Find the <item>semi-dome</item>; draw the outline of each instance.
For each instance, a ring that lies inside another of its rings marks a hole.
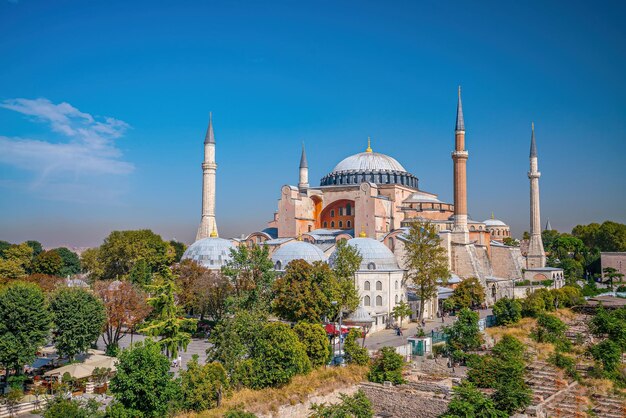
[[[370,182],[378,184],[399,184],[418,189],[418,179],[410,173],[395,159],[387,155],[373,152],[368,144],[367,151],[349,156],[336,165],[334,169],[320,181],[320,186],[341,185],[355,185],[365,182]]]
[[[309,263],[312,263],[318,261],[326,261],[326,257],[322,250],[313,244],[303,241],[294,241],[284,245],[276,250],[272,255],[271,258],[276,270],[284,270],[287,265],[290,262],[297,259],[301,259]]]
[[[212,269],[221,269],[231,258],[230,250],[235,248],[230,240],[216,237],[209,237],[197,241],[190,245],[184,253],[181,259],[190,259],[207,268]]]
[[[488,227],[504,227],[508,226],[503,221],[496,219],[491,218],[484,221],[482,222]]]
[[[392,251],[381,242],[371,238],[364,238],[360,237],[348,240],[347,244],[357,249],[362,258],[361,264],[359,270],[400,270],[399,266],[395,256]],[[333,265],[337,255],[336,251],[329,257],[330,264]]]

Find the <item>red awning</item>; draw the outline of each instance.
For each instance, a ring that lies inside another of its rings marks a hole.
[[[325,325],[325,329],[328,335],[339,335],[339,327],[338,327],[333,324],[330,323]],[[345,326],[342,325],[341,329],[341,333],[346,335],[349,331],[349,327]]]

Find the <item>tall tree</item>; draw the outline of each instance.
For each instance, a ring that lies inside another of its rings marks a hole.
[[[479,319],[479,314],[464,307],[459,313],[457,321],[456,320],[452,326],[445,327],[445,332],[448,336],[448,343],[453,351],[454,352],[465,352],[478,349],[483,342],[478,323]]]
[[[181,371],[181,388],[183,396],[183,409],[197,411],[201,411],[218,407],[227,389],[227,376],[224,368],[219,362],[213,362],[203,365],[198,364],[198,356],[194,355],[188,364],[186,370]]]
[[[299,322],[293,329],[298,336],[299,340],[304,344],[307,355],[313,368],[326,365],[330,359],[332,351],[326,331],[321,324],[314,324],[303,322]]]
[[[44,344],[49,334],[51,323],[51,319],[43,293],[35,284],[15,281],[0,289],[0,365],[7,370],[12,369],[19,373],[23,366],[33,361],[37,350]]]
[[[423,319],[424,313],[425,302],[437,295],[438,280],[446,282],[449,277],[448,262],[446,250],[440,244],[440,239],[434,226],[429,222],[414,222],[410,224],[408,233],[404,237],[405,254],[404,259],[405,267],[407,270],[406,277],[409,282],[415,285],[420,302],[419,319]]]
[[[624,276],[624,274],[618,272],[615,268],[609,267],[605,267],[603,270],[605,281],[609,281],[611,290],[613,290],[613,284],[615,280],[616,280],[621,283],[622,279]]]
[[[185,244],[174,239],[175,240],[170,240],[169,243],[174,250],[174,257],[173,262],[176,263],[180,262],[183,255],[186,249],[187,248]]]
[[[0,279],[13,279],[22,278],[26,276],[31,263],[33,252],[32,248],[25,243],[17,245],[12,245],[4,250],[2,259],[0,259]]]
[[[39,242],[34,240],[30,240],[25,242],[25,244],[32,248],[32,256],[35,257],[39,255],[43,250],[42,244]]]
[[[57,252],[51,250],[49,251],[44,251],[39,254],[33,260],[31,269],[33,273],[36,273],[54,276],[59,276],[63,268],[63,261],[61,257]]]
[[[54,337],[53,341],[60,355],[73,359],[76,354],[86,351],[99,338],[106,320],[106,315],[103,303],[92,293],[82,288],[61,288],[53,294],[50,306],[55,327]]]
[[[397,320],[398,318],[400,321],[400,327],[402,327],[403,319],[407,317],[410,317],[413,312],[411,308],[407,302],[403,301],[402,301],[396,305],[392,310],[393,317]]]
[[[119,340],[129,331],[131,331],[147,317],[151,310],[147,303],[147,295],[140,289],[128,282],[112,281],[100,281],[94,284],[95,292],[103,303],[106,311],[106,321],[103,336],[103,340],[106,346],[106,351],[112,355],[115,355],[119,349]]]
[[[254,244],[250,247],[243,245],[231,250],[231,258],[223,268],[222,271],[226,277],[228,277],[235,291],[234,304],[235,309],[269,310],[270,306],[272,285],[274,280],[274,275],[273,264],[269,256],[269,250],[267,246],[259,246]]]
[[[65,247],[62,247],[51,250],[55,252],[60,256],[62,260],[63,266],[59,274],[63,277],[71,276],[80,273],[81,269],[81,264],[79,256],[74,252]]]
[[[463,308],[472,308],[480,306],[485,301],[485,289],[478,278],[472,277],[462,281],[454,290],[451,299],[455,309],[459,310]]]
[[[176,301],[175,294],[177,290],[172,273],[168,267],[163,267],[160,273],[161,277],[161,283],[148,286],[149,291],[152,293],[153,297],[149,298],[148,303],[153,307],[153,312],[152,319],[140,329],[150,336],[161,337],[158,342],[165,351],[166,356],[173,358],[177,357],[180,349],[186,350],[187,346],[191,340],[191,335],[195,331],[197,324],[196,319],[181,318],[181,310]]]
[[[345,312],[352,312],[358,307],[360,299],[355,284],[355,273],[359,270],[362,258],[357,248],[348,245],[346,240],[340,240],[337,244],[334,259],[332,264],[332,268],[339,283],[339,296],[337,301]]]
[[[82,252],[80,257],[81,267],[81,272],[88,274],[89,279],[94,280],[98,279],[102,277],[104,273],[104,268],[102,263],[99,258],[99,248],[89,248]]]

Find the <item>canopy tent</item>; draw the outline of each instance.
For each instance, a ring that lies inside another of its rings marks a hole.
[[[90,360],[84,363],[86,365],[93,366],[97,368],[101,368],[110,369],[112,372],[117,370],[116,369],[117,358],[113,357],[103,356],[99,356],[103,358],[92,360]]]
[[[85,378],[92,376],[94,369],[95,371],[96,366],[90,364],[78,363],[74,363],[76,364],[71,364],[55,369],[49,371],[43,374],[46,376],[56,376],[60,378],[66,373],[69,373],[70,376],[76,379],[80,379]]]
[[[334,324],[329,323],[325,325],[325,329],[327,334],[332,335],[339,335],[339,327]],[[341,334],[347,334],[349,331],[349,327],[341,325]]]

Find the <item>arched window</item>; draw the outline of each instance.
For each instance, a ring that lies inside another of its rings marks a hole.
[[[323,227],[326,228],[327,228],[327,224],[326,220],[323,224]]]
[[[378,291],[382,290],[382,283],[381,281],[377,281],[376,284],[376,290],[380,290]]]
[[[334,228],[335,226],[335,222],[333,221],[331,221],[331,228]]]
[[[392,252],[395,251],[395,243],[393,238],[389,238],[388,243],[389,243],[389,247]]]
[[[311,232],[312,230],[312,226],[310,225],[308,225],[308,232]]]
[[[363,300],[364,302],[364,306],[370,306],[371,304],[371,300],[369,296],[365,296]]]
[[[471,226],[470,229],[471,231],[475,231],[475,226]]]
[[[370,283],[369,281],[365,281],[364,286],[364,290],[365,290],[369,291],[370,289]]]
[[[335,217],[335,213],[334,209],[330,211],[330,217]]]
[[[343,226],[343,221],[340,220],[338,224],[339,224],[339,228],[342,228]]]
[[[395,281],[395,288],[397,291],[398,287],[398,281]]]
[[[376,299],[376,306],[382,306],[382,296],[377,296]]]
[[[398,299],[398,295],[395,295],[395,302],[397,305],[399,300]]]
[[[275,264],[275,270],[281,270],[282,266],[282,263],[279,261],[278,260]]]
[[[351,228],[351,222],[349,219],[346,223],[347,228]]]
[[[342,207],[340,207],[339,210],[339,216],[343,216],[344,215],[343,210],[344,212],[344,208]]]
[[[375,270],[376,268],[376,264],[373,262],[369,262],[367,266],[368,270]],[[380,283],[379,281],[378,283]]]
[[[347,203],[346,208],[346,215],[349,216],[351,215],[351,207],[350,203]]]

